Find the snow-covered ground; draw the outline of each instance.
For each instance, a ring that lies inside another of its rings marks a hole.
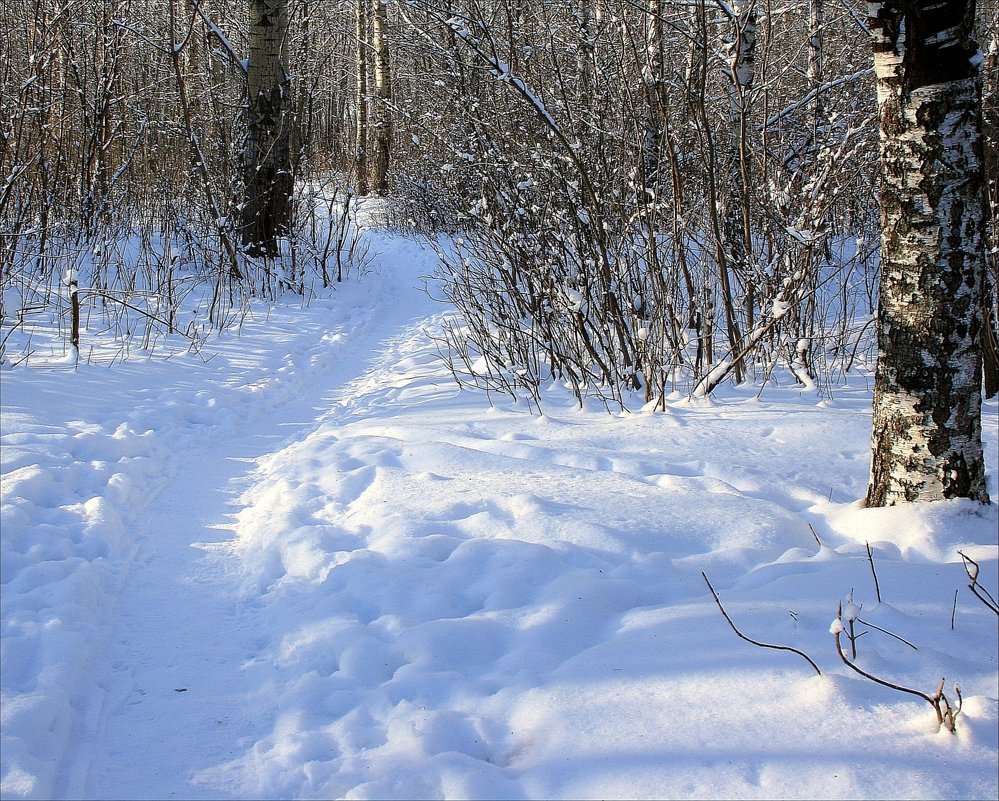
[[[999,707],[996,616],[971,594],[959,550],[980,563],[982,585],[997,590],[997,508],[956,501],[878,511],[860,508],[869,466],[870,377],[859,373],[828,402],[792,386],[721,390],[713,401],[672,400],[666,413],[609,414],[600,406],[578,410],[564,389],[552,386],[543,417],[505,399],[456,389],[430,336],[449,311],[422,291],[434,255],[409,240],[374,232],[375,270],[303,308],[292,300],[247,318],[240,336],[226,335],[195,354],[161,348],[151,357],[73,367],[43,354],[2,374],[2,788],[3,798],[996,798]],[[965,698],[955,734],[940,730],[928,702],[865,680],[840,661],[829,630],[839,604],[852,598],[864,619],[912,643],[858,623],[858,664],[875,675],[932,695],[943,676],[950,701],[958,682]],[[823,673],[792,652],[755,647],[735,636],[706,587],[703,570],[744,635],[806,651]],[[990,494],[997,499],[997,403],[989,402],[985,417]]]

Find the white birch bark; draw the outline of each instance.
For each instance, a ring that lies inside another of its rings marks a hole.
[[[371,185],[375,192],[382,195],[387,194],[389,187],[389,174],[392,134],[392,121],[391,106],[392,94],[388,36],[388,20],[385,0],[372,0],[372,46],[374,61],[374,90],[372,124]]]
[[[879,352],[874,401],[872,469],[867,503],[872,506],[960,497],[987,502],[981,439],[981,314],[984,279],[984,177],[981,134],[981,82],[971,28],[974,0],[945,0],[930,8],[918,0],[887,0],[871,5],[880,120],[882,199],[881,285],[878,327]]]
[[[369,193],[368,174],[369,167],[368,150],[368,85],[367,0],[356,0],[356,91],[355,144],[354,161],[358,194],[363,196]]]
[[[996,0],[990,0],[981,11],[986,20],[991,19],[993,24],[984,31],[983,49],[985,58],[982,64],[983,82],[983,119],[985,171],[987,182],[987,210],[990,229],[987,247],[986,266],[987,277],[985,294],[983,298],[983,344],[985,397],[991,398],[999,394],[999,206],[999,20]]]
[[[289,80],[283,60],[288,28],[287,0],[249,0],[249,58],[247,70],[247,139],[244,154],[246,196],[243,211],[243,244],[251,255],[273,255],[278,251],[277,238],[286,234],[290,224],[291,198],[293,187],[290,158],[288,99]]]

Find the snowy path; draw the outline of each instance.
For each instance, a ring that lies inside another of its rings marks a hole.
[[[427,336],[443,310],[418,288],[432,257],[404,240],[380,235],[381,271],[303,309],[281,306],[245,322],[241,339],[223,339],[209,362],[188,356],[67,372],[29,369],[4,375],[3,592],[4,798],[994,798],[999,749],[995,622],[968,592],[958,549],[979,560],[988,587],[997,581],[996,507],[952,503],[869,511],[856,504],[867,479],[870,395],[861,373],[829,405],[791,386],[721,392],[716,402],[671,401],[668,412],[608,415],[598,408],[579,410],[561,387],[552,386],[543,418],[512,402],[456,390]],[[865,667],[929,692],[941,675],[960,680],[966,700],[957,737],[936,732],[927,705],[851,675],[832,652],[828,624],[847,595],[863,605],[864,618],[918,642],[919,652],[873,630],[861,642]],[[700,573],[705,570],[745,632],[806,650],[822,666],[821,677],[795,656],[753,648],[732,635],[707,592]],[[992,402],[985,420],[991,493],[996,496],[997,407]],[[884,599],[875,601],[866,544],[873,546]]]
[[[217,443],[208,453],[196,454],[158,498],[144,526],[143,547],[120,600],[120,619],[107,655],[112,669],[97,730],[84,732],[76,740],[91,747],[76,754],[77,768],[64,774],[71,780],[66,787],[58,787],[54,797],[126,798],[211,797],[186,784],[178,787],[177,776],[234,757],[241,738],[256,733],[244,699],[252,688],[242,667],[260,643],[255,638],[253,608],[240,601],[223,562],[208,555],[197,544],[225,536],[227,532],[209,527],[224,518],[225,504],[232,501],[226,488],[248,467],[235,459],[240,453],[251,459],[258,443],[243,437]]]
[[[214,798],[217,791],[178,780],[178,776],[188,776],[236,757],[242,747],[263,735],[269,722],[257,715],[251,699],[263,680],[253,666],[269,643],[258,619],[260,600],[246,597],[226,555],[211,546],[233,537],[230,521],[239,510],[239,493],[252,483],[259,462],[283,446],[308,435],[345,398],[345,387],[363,377],[377,354],[388,348],[411,327],[375,304],[327,332],[312,354],[302,391],[244,426],[211,435],[182,456],[177,476],[159,494],[137,537],[143,544],[120,599],[121,619],[107,653],[112,672],[97,730],[80,732],[79,742],[94,745],[75,754],[76,766],[63,772],[68,785],[56,788],[55,798]],[[427,316],[432,304],[414,282],[393,284],[380,296],[387,309],[405,307]]]

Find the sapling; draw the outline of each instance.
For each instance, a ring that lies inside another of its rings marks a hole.
[[[857,658],[856,640],[867,632],[862,632],[858,635],[855,631],[855,623],[857,620],[860,607],[853,603],[851,591],[851,595],[847,602],[845,610],[841,600],[838,610],[838,619],[846,621],[845,632],[850,643],[851,655],[853,659]]]
[[[69,294],[71,310],[71,324],[70,343],[73,349],[73,353],[78,361],[79,356],[80,333],[80,320],[79,287],[77,274],[74,269],[70,269],[65,278],[65,282],[69,290]]]
[[[955,684],[954,689],[958,702],[956,708],[952,707],[950,703],[944,694],[945,678],[941,678],[940,683],[935,693],[931,696],[918,690],[913,689],[884,680],[862,669],[849,659],[843,649],[840,638],[847,630],[847,626],[843,622],[842,608],[830,627],[830,631],[833,635],[837,652],[844,664],[864,677],[876,683],[898,691],[920,697],[932,706],[937,716],[938,726],[942,726],[952,733],[956,731],[956,720],[962,708],[963,700],[959,685]]]

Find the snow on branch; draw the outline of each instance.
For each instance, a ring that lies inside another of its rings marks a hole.
[[[800,99],[768,118],[764,124],[764,129],[769,128],[785,117],[803,107],[807,107],[816,97],[834,88],[866,78],[874,73],[873,67],[869,67],[851,74],[827,82],[811,90]]]
[[[232,64],[243,72],[244,76],[248,71],[248,64],[239,54],[236,48],[228,37],[210,17],[206,13],[203,9],[200,0],[192,0],[193,7],[208,29],[210,34],[215,38],[227,53]]]
[[[700,380],[692,392],[693,397],[707,397],[743,359],[751,353],[759,341],[776,326],[791,309],[795,303],[801,303],[805,297],[805,291],[802,285],[805,274],[799,271],[793,277],[786,279],[784,287],[772,301],[770,317],[762,319],[759,325],[746,335],[741,351],[732,358],[721,361]]]
[[[560,126],[548,111],[544,103],[526,84],[522,79],[514,75],[509,65],[484,50],[479,40],[473,37],[467,26],[466,21],[456,17],[450,17],[445,23],[466,46],[480,59],[488,66],[493,76],[502,83],[508,84],[525,99],[543,121],[562,138]]]

